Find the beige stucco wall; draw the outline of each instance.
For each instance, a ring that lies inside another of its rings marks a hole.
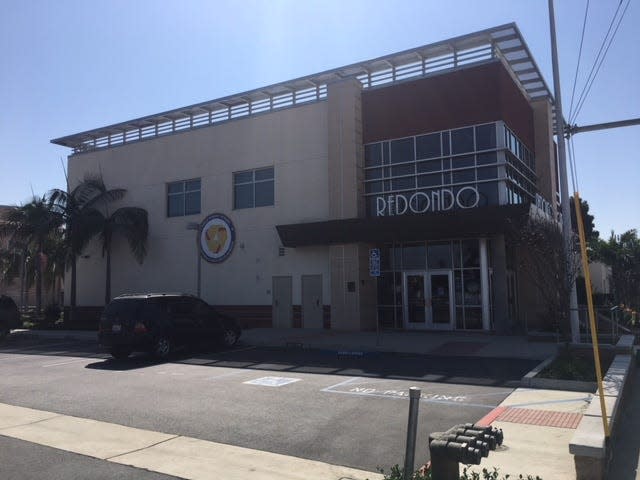
[[[323,274],[323,304],[330,304],[329,267],[328,247],[287,249],[284,257],[278,256],[279,239],[274,225],[324,220],[329,216],[327,152],[327,102],[317,102],[186,132],[129,144],[109,149],[75,155],[69,158],[69,174],[72,187],[87,174],[101,172],[107,187],[128,189],[121,205],[145,207],[149,214],[150,229],[147,258],[141,266],[134,262],[124,241],[117,242],[112,259],[112,295],[136,291],[173,291],[196,292],[196,232],[185,229],[188,223],[201,221],[211,213],[223,213],[233,221],[236,232],[236,245],[230,257],[224,263],[212,264],[202,261],[202,297],[213,304],[271,305],[271,276],[276,275],[293,275],[293,304],[301,303],[301,274]],[[275,206],[233,210],[232,172],[271,166],[275,166]],[[102,305],[104,300],[105,268],[99,245],[90,245],[78,263],[78,305]],[[166,183],[201,177],[201,215],[166,218]],[[70,291],[68,277],[65,291]]]

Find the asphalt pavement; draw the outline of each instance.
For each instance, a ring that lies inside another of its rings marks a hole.
[[[178,480],[178,477],[174,477],[114,463],[85,456],[0,435],[0,477],[4,480],[66,480],[80,478],[90,478],[94,480]]]
[[[0,360],[3,366],[0,395],[0,402],[155,431],[163,432],[373,471],[378,467],[387,468],[403,460],[409,386],[422,388],[423,397],[420,408],[417,461],[428,460],[427,438],[430,432],[444,430],[457,423],[474,422],[490,411],[512,392],[517,380],[538,362],[531,360],[475,359],[452,357],[377,353],[362,356],[310,350],[239,347],[231,351],[186,353],[165,363],[156,363],[146,356],[136,356],[125,362],[114,362],[92,342],[17,338],[0,344]]]

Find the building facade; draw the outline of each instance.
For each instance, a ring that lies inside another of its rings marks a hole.
[[[133,261],[124,241],[115,248],[112,261],[112,294],[155,291],[199,292],[205,300],[237,316],[244,325],[365,330],[381,327],[399,329],[446,329],[511,332],[523,329],[523,311],[536,310],[536,300],[519,274],[505,231],[517,220],[535,210],[557,219],[559,202],[552,97],[516,25],[510,24],[236,95],[53,140],[74,149],[67,162],[71,187],[90,174],[101,174],[107,186],[127,189],[123,204],[145,208],[149,214],[150,232],[147,257],[142,266]],[[96,310],[103,306],[105,266],[98,244],[89,247],[78,263],[78,305]]]

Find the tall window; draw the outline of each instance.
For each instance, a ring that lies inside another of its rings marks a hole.
[[[274,167],[265,168],[233,173],[234,209],[252,208],[265,206],[274,205]]]
[[[188,180],[173,182],[167,184],[167,217],[183,216],[197,214],[201,212],[201,179]]]

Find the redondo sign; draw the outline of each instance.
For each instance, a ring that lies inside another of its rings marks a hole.
[[[230,219],[222,214],[211,214],[200,224],[199,239],[199,246],[201,254],[207,261],[214,263],[219,263],[227,259],[233,249],[235,242],[235,229]]]

